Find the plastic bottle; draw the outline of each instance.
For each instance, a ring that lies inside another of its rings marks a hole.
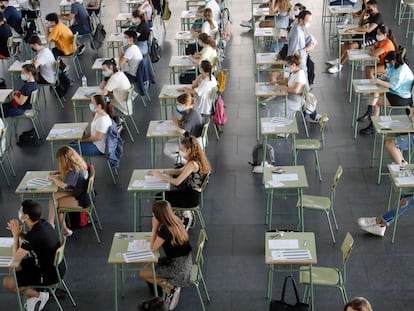
[[[87,80],[86,76],[83,76],[82,79],[82,86],[83,88],[87,88]]]

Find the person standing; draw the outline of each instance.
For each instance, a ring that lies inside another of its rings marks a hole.
[[[306,45],[306,41],[305,30],[309,28],[311,24],[312,18],[312,13],[307,10],[299,12],[297,24],[294,24],[289,32],[288,37],[288,49],[287,56],[292,56],[296,54],[300,56],[301,61],[300,65],[300,69],[304,70],[306,73],[307,69],[306,65],[307,59],[307,54],[313,47],[313,45]]]

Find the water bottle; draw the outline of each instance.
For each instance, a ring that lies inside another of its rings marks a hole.
[[[83,76],[82,79],[82,86],[83,88],[87,88],[87,80],[86,76]]]

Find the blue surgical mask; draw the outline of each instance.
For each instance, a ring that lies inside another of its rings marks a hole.
[[[122,39],[123,45],[124,47],[128,45],[128,39],[124,38]]]
[[[102,75],[106,78],[110,77],[111,73],[110,75],[110,72],[106,71],[102,71]]]
[[[27,81],[28,80],[26,76],[23,74],[21,74],[21,80],[23,81]]]
[[[290,73],[288,74],[292,73],[292,68],[290,67],[285,67],[285,72]]]
[[[382,36],[377,34],[376,36],[376,40],[379,41],[381,41],[385,38]]]
[[[387,63],[385,64],[387,69],[389,69],[393,67],[394,66],[390,63]]]
[[[176,110],[179,114],[183,115],[185,113],[185,109],[180,105],[176,105]]]
[[[94,113],[95,111],[96,113],[95,106],[92,104],[94,103],[89,103],[89,107],[90,111]]]

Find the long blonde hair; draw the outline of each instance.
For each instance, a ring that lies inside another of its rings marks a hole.
[[[58,163],[60,176],[64,178],[67,174],[72,169],[76,171],[87,170],[87,164],[83,159],[74,149],[69,146],[62,146],[57,150],[56,154],[56,158]]]
[[[204,152],[196,138],[193,136],[188,136],[183,139],[180,143],[180,144],[188,150],[189,150],[189,153],[187,161],[190,162],[190,161],[194,161],[198,163],[201,175],[203,177],[209,174],[211,170],[210,164]]]
[[[155,217],[159,222],[162,225],[166,226],[170,232],[172,236],[171,245],[181,245],[190,240],[187,232],[182,222],[174,213],[169,202],[165,200],[161,200],[155,202],[152,207],[152,212]]]

